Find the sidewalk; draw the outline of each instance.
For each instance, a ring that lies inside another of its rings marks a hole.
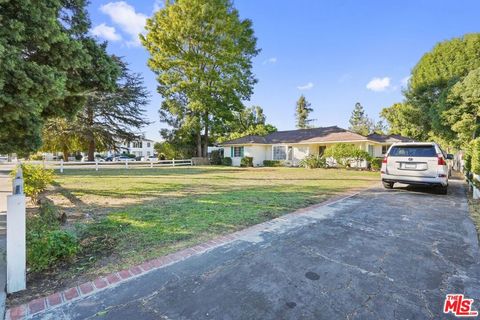
[[[3,319],[5,314],[6,287],[6,209],[6,205],[7,195],[11,194],[11,180],[9,176],[9,171],[0,170],[0,319]]]

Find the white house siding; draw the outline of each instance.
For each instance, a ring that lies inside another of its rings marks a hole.
[[[280,144],[278,145],[292,146],[293,164],[291,161],[290,163],[295,166],[299,165],[300,161],[310,154],[319,155],[319,146],[326,146],[327,148],[337,143],[332,143],[324,142],[326,143],[304,144]],[[253,157],[254,166],[263,166],[263,160],[272,160],[272,145],[244,145],[244,156]],[[369,152],[375,157],[382,157],[382,145],[363,141],[357,142],[344,142],[346,143],[350,143],[355,145],[362,150]],[[240,166],[241,157],[232,157],[232,166]],[[225,157],[230,157],[231,153],[231,147],[223,147]],[[367,163],[364,161],[358,165],[360,167],[366,167]],[[357,166],[356,163],[352,163],[352,166]],[[331,160],[330,163],[334,163],[334,160]],[[289,162],[287,161],[287,166]]]
[[[308,145],[299,145],[293,147],[293,155],[292,157],[294,166],[298,166],[301,160],[302,160],[309,155],[310,149]]]
[[[261,145],[252,145],[248,146],[244,146],[244,157],[252,157],[254,166],[262,166],[265,159],[266,161],[267,146]],[[242,157],[232,157],[232,151],[231,152],[232,147],[224,147],[224,156],[232,158],[232,166],[240,166],[241,160]]]
[[[244,156],[252,157],[253,159],[253,165],[256,166],[263,166],[263,161],[267,159],[265,157],[266,155],[266,147],[262,145],[258,146],[245,146],[244,152]]]

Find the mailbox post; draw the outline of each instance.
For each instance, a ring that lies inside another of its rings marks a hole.
[[[19,164],[17,172],[12,184],[13,186],[12,195],[7,196],[7,293],[12,293],[26,289],[26,202],[23,187],[23,176],[21,167]]]

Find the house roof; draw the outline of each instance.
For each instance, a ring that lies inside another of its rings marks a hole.
[[[413,142],[414,140],[410,138],[399,135],[387,135],[375,134],[375,133],[367,136],[368,140],[369,140],[381,143],[388,143],[407,142]]]
[[[341,142],[362,141],[366,141],[367,137],[355,133],[335,126],[324,127],[274,132],[265,136],[259,136],[251,135],[228,141],[221,144],[222,145],[254,144],[267,144],[290,143],[307,143],[330,142]]]

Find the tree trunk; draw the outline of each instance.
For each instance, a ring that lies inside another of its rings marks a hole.
[[[196,153],[197,157],[201,157],[202,156],[202,152],[201,135],[201,129],[198,129],[197,134],[197,142],[196,140],[197,149]]]
[[[88,113],[88,122],[90,126],[90,128],[88,136],[89,141],[88,142],[88,161],[94,161],[95,145],[95,139],[93,131],[93,111],[90,107],[87,111]]]
[[[68,161],[69,154],[68,149],[67,147],[63,147],[63,159],[65,162],[69,162]]]
[[[205,115],[205,122],[204,127],[205,125],[204,132],[204,144],[203,153],[202,155],[205,159],[208,155],[208,151],[209,137],[209,126],[208,111]]]
[[[92,137],[90,139],[88,149],[88,161],[92,161],[96,160],[94,158],[95,146],[95,142],[92,134]]]

